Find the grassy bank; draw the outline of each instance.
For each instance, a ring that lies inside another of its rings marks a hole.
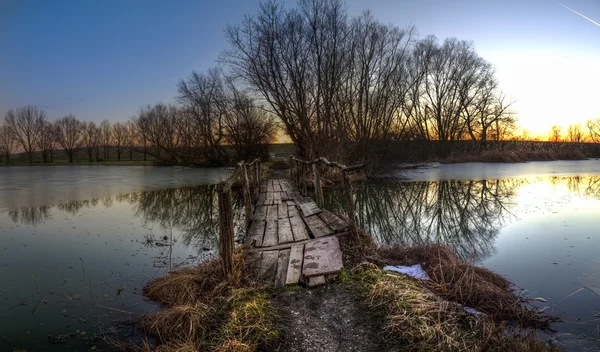
[[[548,329],[553,318],[541,315],[526,304],[525,300],[514,292],[510,283],[501,276],[463,261],[448,248],[440,245],[410,248],[402,247],[377,247],[369,236],[361,232],[353,237],[342,237],[345,268],[336,284],[345,287],[362,302],[366,303],[369,326],[382,326],[385,331],[385,344],[401,350],[421,351],[557,351],[536,338],[533,332],[537,329]],[[147,297],[161,304],[162,310],[142,317],[136,326],[149,337],[143,345],[114,344],[122,350],[135,351],[249,351],[294,350],[281,348],[290,332],[275,322],[298,318],[298,313],[274,308],[272,301],[291,288],[277,289],[256,279],[252,269],[253,257],[246,247],[239,247],[235,254],[235,274],[227,280],[222,274],[220,259],[214,259],[195,267],[181,269],[149,282],[144,292]],[[420,281],[404,275],[381,270],[383,264],[410,264],[421,263],[432,280]],[[298,300],[310,299],[311,291],[293,285]],[[476,309],[483,314],[470,314],[464,310],[463,305]],[[344,331],[344,321],[339,321],[339,330]],[[319,315],[336,313],[331,311],[320,311]],[[335,306],[329,309],[346,309]]]

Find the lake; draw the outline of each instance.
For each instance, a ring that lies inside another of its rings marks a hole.
[[[177,267],[195,264],[215,255],[218,227],[214,184],[226,176],[229,169],[213,169],[111,166],[59,166],[55,167],[20,167],[0,168],[0,313],[0,351],[10,351],[14,348],[36,351],[87,351],[91,346],[104,347],[101,337],[122,338],[132,334],[132,326],[113,326],[116,320],[129,320],[138,313],[147,313],[157,308],[154,303],[144,300],[141,290],[149,280]]]
[[[112,166],[1,167],[0,169],[0,351],[18,349],[57,351],[86,351],[92,346],[103,347],[101,336],[136,339],[133,328],[126,324],[112,324],[158,308],[144,299],[141,292],[147,281],[177,267],[196,264],[216,254],[217,219],[214,183],[224,178],[229,169],[209,169]],[[380,244],[416,244],[439,242],[452,245],[462,257],[506,276],[529,296],[541,298],[536,305],[560,316],[565,322],[552,325],[560,333],[543,338],[554,338],[567,345],[570,351],[598,348],[600,317],[600,238],[597,223],[600,213],[600,160],[508,164],[469,164],[437,165],[398,172],[396,180],[375,180],[356,188],[356,205],[360,222]],[[326,208],[333,210],[346,207],[340,191],[325,188]],[[235,198],[238,234],[242,233],[243,216],[240,199]]]

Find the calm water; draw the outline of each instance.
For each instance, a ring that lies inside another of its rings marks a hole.
[[[364,185],[357,189],[356,199],[360,222],[381,244],[417,244],[440,242],[453,246],[462,257],[506,276],[531,297],[542,297],[548,301],[539,304],[566,321],[552,326],[560,332],[553,337],[567,345],[569,351],[594,350],[600,346],[600,185],[600,160],[511,164],[478,164],[437,165],[402,173],[406,180],[379,182]],[[329,191],[326,208],[344,208],[343,196]],[[564,298],[584,287],[571,297]]]
[[[129,313],[145,313],[157,308],[154,304],[143,299],[140,291],[149,280],[179,266],[197,263],[215,254],[218,226],[214,184],[227,174],[227,169],[209,169],[134,167],[23,167],[0,168],[0,351],[10,351],[14,348],[36,351],[87,351],[93,344],[101,348],[105,345],[99,338],[103,332],[108,338],[127,337],[133,328],[113,323],[133,317]],[[58,339],[67,339],[63,344],[51,344]]]
[[[0,352],[17,348],[32,351],[86,351],[92,346],[104,347],[98,336],[103,333],[110,337],[129,337],[133,331],[129,326],[113,324],[134,314],[153,311],[157,307],[143,298],[141,291],[147,281],[176,267],[198,263],[215,254],[218,227],[214,184],[226,175],[226,169],[211,169],[95,166],[91,167],[22,167],[0,168]],[[547,306],[567,322],[554,325],[560,333],[553,337],[570,345],[568,350],[577,351],[599,346],[600,278],[600,236],[597,225],[600,214],[600,161],[586,161],[513,164],[481,164],[439,165],[403,173],[404,180],[368,183],[355,190],[360,222],[381,244],[414,244],[441,242],[455,247],[462,257],[505,275],[531,297],[541,297],[548,300],[539,307]],[[336,190],[326,190],[327,209],[343,208],[344,204]],[[58,335],[68,338],[64,344],[50,344]],[[237,220],[241,224],[240,200],[236,198]]]

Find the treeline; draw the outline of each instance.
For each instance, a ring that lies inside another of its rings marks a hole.
[[[219,67],[200,73],[194,72],[178,84],[178,95],[174,104],[159,104],[142,107],[135,119],[122,123],[77,123],[70,115],[52,124],[44,122],[45,114],[33,107],[20,108],[7,114],[2,132],[2,149],[8,155],[18,144],[31,158],[31,151],[38,149],[44,155],[58,144],[68,152],[82,146],[98,160],[98,146],[115,146],[119,159],[124,150],[138,149],[164,163],[225,163],[231,158],[248,159],[265,153],[265,144],[273,140],[278,124],[295,144],[297,155],[304,158],[324,156],[350,163],[368,161],[372,166],[376,158],[387,155],[395,140],[438,141],[440,157],[451,154],[452,141],[471,140],[483,146],[490,140],[500,141],[511,138],[516,128],[516,119],[505,94],[501,92],[493,66],[480,56],[470,42],[453,38],[441,41],[433,36],[418,38],[414,27],[403,28],[380,22],[368,11],[354,17],[349,16],[341,0],[299,0],[295,7],[287,7],[277,0],[262,4],[256,13],[225,29],[228,45],[219,57]],[[234,154],[226,152],[228,145],[233,146]]]
[[[0,129],[0,152],[8,165],[12,153],[20,151],[27,155],[28,162],[32,164],[35,151],[40,153],[44,163],[53,162],[55,149],[62,149],[68,157],[69,163],[73,163],[78,153],[85,153],[89,161],[110,161],[111,151],[116,152],[116,159],[120,161],[127,156],[133,161],[133,152],[142,153],[145,161],[150,155],[154,161],[163,164],[207,164],[220,165],[228,162],[231,157],[237,160],[268,156],[268,144],[274,139],[277,125],[273,116],[257,107],[248,94],[238,89],[217,70],[213,69],[206,74],[194,73],[187,79],[180,82],[178,88],[178,104],[158,104],[142,107],[137,116],[125,122],[110,123],[107,119],[100,123],[81,121],[72,115],[65,116],[53,122],[49,121],[45,112],[34,106],[23,106],[8,112]]]

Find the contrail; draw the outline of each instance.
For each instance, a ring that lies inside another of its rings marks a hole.
[[[561,3],[557,1],[556,1],[558,4],[564,7],[574,13],[582,17],[592,23],[600,27],[600,23],[597,22],[576,11]]]

